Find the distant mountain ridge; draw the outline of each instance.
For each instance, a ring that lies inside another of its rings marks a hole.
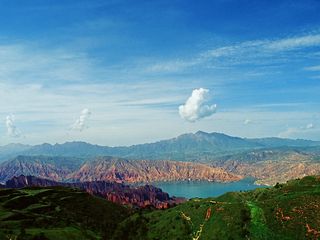
[[[0,161],[1,161],[14,157],[21,152],[27,151],[28,150],[33,147],[31,145],[27,145],[16,143],[12,143],[4,146],[0,146]]]
[[[284,139],[280,138],[268,138],[252,139],[229,136],[221,133],[209,133],[198,131],[199,132],[183,134],[175,138],[160,141],[152,143],[139,144],[126,147],[112,147],[95,145],[83,142],[67,142],[63,144],[44,144],[32,146],[16,144],[0,147],[0,160],[5,160],[18,155],[39,155],[54,156],[77,157],[86,158],[100,156],[110,156],[134,159],[148,159],[194,161],[204,160],[213,155],[221,155],[233,152],[239,152],[251,149],[256,149],[282,147],[311,147],[320,146],[320,141]]]

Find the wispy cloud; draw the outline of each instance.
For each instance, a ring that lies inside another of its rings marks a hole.
[[[0,67],[0,76],[2,81],[11,82],[27,83],[34,82],[50,83],[66,82],[80,82],[89,79],[91,73],[93,76],[93,63],[91,59],[86,56],[86,54],[79,52],[70,51],[66,49],[59,49],[55,48],[51,49],[42,49],[31,44],[28,45],[24,44],[16,44],[6,45],[2,44],[0,47],[0,60],[2,63]]]
[[[14,115],[8,115],[6,118],[5,125],[6,123],[7,132],[7,136],[12,137],[20,137],[21,135],[21,133],[17,128],[15,124],[15,119]]]
[[[315,66],[305,67],[304,69],[308,71],[320,71],[320,65]]]
[[[314,132],[318,132],[319,131],[315,126],[313,123],[309,123],[304,126],[298,127],[289,127],[284,131],[280,132],[278,136],[281,137],[290,138],[294,137],[295,138],[302,138],[307,135],[309,134],[309,135]]]
[[[319,46],[320,44],[320,34],[311,34],[309,35],[301,36],[288,38],[271,41],[265,44],[265,47],[273,51],[286,51],[291,50],[308,47]]]
[[[207,68],[222,66],[230,66],[239,64],[252,63],[250,64],[260,65],[285,62],[301,56],[296,54],[290,54],[291,51],[298,51],[307,48],[320,46],[320,34],[308,34],[310,35],[298,36],[272,40],[268,39],[248,41],[243,42],[211,49],[201,52],[192,58],[171,60],[163,62],[158,62],[148,67],[146,71],[159,72],[175,72],[201,66]],[[313,70],[318,70],[318,66],[314,66]],[[312,70],[312,68],[308,69]]]
[[[187,100],[185,104],[179,106],[179,113],[181,117],[187,121],[192,122],[194,122],[200,119],[210,116],[216,112],[217,104],[209,105],[207,103],[209,91],[208,89],[200,88],[199,89],[195,89],[193,90],[191,95]]]

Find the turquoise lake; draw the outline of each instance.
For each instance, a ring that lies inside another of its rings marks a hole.
[[[255,189],[261,187],[266,187],[264,186],[254,184],[254,179],[249,178],[236,182],[226,183],[222,183],[203,181],[190,181],[168,182],[159,182],[151,184],[160,188],[165,192],[169,193],[171,197],[172,196],[176,196],[188,198],[200,197],[201,198],[211,197],[215,197],[223,194],[227,192],[236,191],[242,191]]]

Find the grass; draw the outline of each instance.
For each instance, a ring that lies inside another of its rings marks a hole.
[[[257,239],[263,239],[268,240],[272,238],[272,235],[266,224],[266,218],[265,218],[263,209],[258,206],[257,205],[257,204],[251,201],[248,201],[247,204],[250,210],[250,215],[251,219],[250,226],[250,231],[252,238]]]
[[[60,187],[50,187],[46,188],[4,189],[0,189],[0,239],[91,239],[111,239],[114,231],[119,223],[129,216],[130,210],[122,206],[112,203],[101,198],[97,198],[79,190]]]
[[[198,240],[215,239],[219,240],[240,239],[262,240],[311,239],[320,239],[320,177],[307,177],[302,179],[291,181],[286,184],[280,184],[273,188],[266,188],[250,191],[238,193],[228,193],[216,198],[198,199],[194,199],[170,209],[143,213],[135,216],[133,222],[131,217],[121,224],[116,232],[115,239],[152,239],[156,240],[167,239],[183,239]],[[130,237],[124,238],[118,233],[127,230]],[[209,219],[207,215],[209,207],[211,213]],[[140,231],[139,236],[135,233]]]
[[[90,195],[79,190],[60,187],[13,189],[0,189],[0,239],[55,239],[78,239],[147,240],[216,240],[240,240],[244,239],[257,240],[285,240],[320,239],[320,177],[313,176],[291,181],[286,184],[278,184],[272,188],[264,188],[243,192],[230,192],[216,198],[192,199],[173,208],[165,210],[141,210],[133,211],[124,207]]]

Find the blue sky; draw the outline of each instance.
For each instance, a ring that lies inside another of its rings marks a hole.
[[[107,145],[127,145],[174,137],[185,132],[204,131],[215,131],[243,137],[259,137],[274,136],[320,140],[320,2],[311,0],[299,1],[245,1],[237,0],[196,1],[174,0],[149,1],[47,0],[1,0],[0,5],[0,116],[4,123],[0,125],[0,145],[15,142],[34,144],[45,142],[53,143],[78,140]],[[199,95],[193,97],[205,97],[199,106],[191,95],[194,89]],[[184,110],[178,110],[181,105],[185,106]],[[194,106],[201,107],[194,111]]]

